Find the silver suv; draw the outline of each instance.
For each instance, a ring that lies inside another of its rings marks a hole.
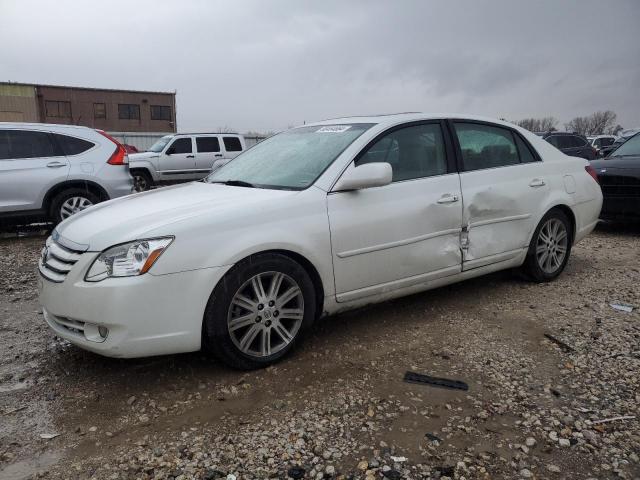
[[[242,135],[229,133],[183,133],[163,136],[146,152],[130,154],[130,171],[134,179],[136,191],[144,191],[158,185],[184,182],[202,179],[212,171],[227,163],[246,149],[245,140]]]
[[[123,146],[104,132],[80,126],[0,122],[0,224],[22,222],[24,218],[53,221],[58,223],[73,214],[94,204],[132,193],[133,181],[128,168],[128,157]]]

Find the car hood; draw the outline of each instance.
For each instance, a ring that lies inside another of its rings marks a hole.
[[[159,157],[159,153],[153,152],[140,152],[138,153],[132,153],[128,154],[129,160],[130,163],[136,161]]]
[[[174,234],[172,227],[177,223],[198,216],[205,215],[213,221],[226,215],[240,215],[257,205],[297,194],[297,191],[257,189],[199,182],[193,182],[154,190],[119,198],[96,205],[69,218],[58,225],[54,234],[62,237],[61,241],[70,245],[76,245],[79,250],[100,251],[116,244],[138,239]]]

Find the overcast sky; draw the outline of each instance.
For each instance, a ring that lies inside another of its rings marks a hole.
[[[81,86],[148,90],[177,91],[178,130],[209,130],[224,126],[240,130],[277,130],[306,122],[339,116],[408,111],[471,113],[511,119],[552,115],[563,121],[598,110],[613,109],[624,127],[640,127],[640,1],[448,1],[198,1],[60,1],[0,0],[0,80]]]

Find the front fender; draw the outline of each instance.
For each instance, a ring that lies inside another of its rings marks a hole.
[[[152,179],[156,182],[160,180],[160,176],[157,170],[156,165],[153,161],[147,160],[137,160],[129,163],[129,170],[141,169],[147,171],[151,175]]]

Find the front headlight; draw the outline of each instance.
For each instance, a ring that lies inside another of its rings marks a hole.
[[[147,272],[173,240],[173,237],[139,240],[111,247],[101,253],[91,266],[85,276],[85,280],[91,282],[97,282],[110,277],[124,277],[141,275]]]

